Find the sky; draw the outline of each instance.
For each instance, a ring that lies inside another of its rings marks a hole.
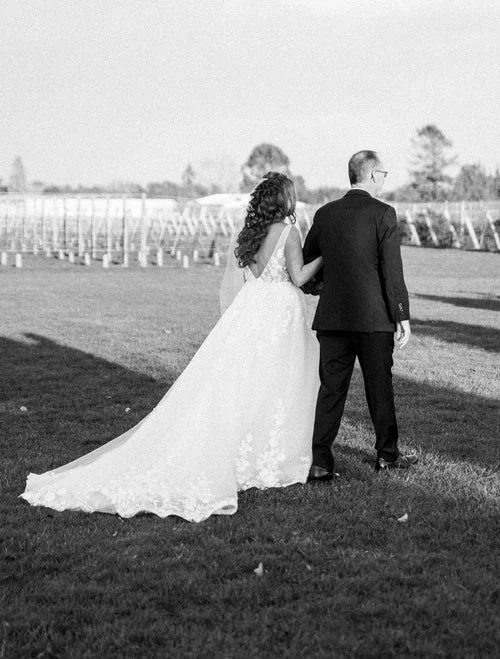
[[[90,184],[124,180],[145,183],[166,180],[179,181],[188,162],[200,175],[234,177],[256,144],[272,141],[290,157],[292,174],[302,174],[308,187],[347,184],[347,162],[351,154],[366,147],[380,152],[389,175],[386,186],[391,189],[407,182],[412,140],[418,128],[434,122],[452,142],[459,165],[480,162],[490,172],[500,165],[500,2],[493,0],[167,0],[2,0],[0,4],[0,179],[8,180],[13,158],[21,155],[29,178],[51,183]]]

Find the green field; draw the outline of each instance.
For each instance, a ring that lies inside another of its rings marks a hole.
[[[402,447],[417,450],[421,462],[413,471],[375,475],[373,437],[359,372],[356,368],[335,452],[340,479],[332,483],[242,493],[238,513],[231,517],[215,517],[197,525],[178,519],[141,515],[131,519],[33,508],[19,498],[28,471],[43,472],[85,453],[126,430],[152,409],[181,371],[218,318],[217,294],[222,272],[205,264],[192,268],[88,268],[29,256],[23,269],[0,268],[0,507],[0,658],[53,657],[497,657],[500,645],[500,441],[500,336],[499,255],[488,253],[402,248],[415,332],[407,348],[395,354],[395,384]],[[264,576],[253,573],[262,561]],[[407,512],[408,522],[397,521]]]

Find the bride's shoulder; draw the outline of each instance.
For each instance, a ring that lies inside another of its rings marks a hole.
[[[285,229],[287,225],[285,222],[276,222],[271,224],[268,230],[266,238],[268,238],[271,243],[278,238],[282,234]]]

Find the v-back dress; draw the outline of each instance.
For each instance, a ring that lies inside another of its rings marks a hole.
[[[285,262],[285,245],[290,229],[286,225],[266,266],[258,278],[248,268],[244,269],[245,283],[231,305],[220,319],[183,372],[150,414],[129,431],[79,459],[41,475],[29,474],[25,491],[21,496],[30,503],[60,510],[114,513],[126,518],[145,511],[163,517],[175,515],[198,523],[213,514],[234,514],[238,504],[237,491],[252,488],[282,487],[306,481],[311,461],[311,442],[316,398],[319,385],[318,368],[319,350],[309,322],[305,294],[290,281]]]

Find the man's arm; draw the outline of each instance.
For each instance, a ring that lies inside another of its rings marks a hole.
[[[319,256],[321,256],[318,239],[319,234],[317,218],[317,212],[313,218],[313,222],[307,234],[304,244],[303,249],[303,253],[304,263],[307,263],[313,260]]]
[[[379,226],[379,259],[381,279],[391,321],[398,325],[397,337],[408,333],[410,314],[408,293],[404,279],[396,215],[394,208],[389,206],[386,211]],[[402,321],[409,321],[405,325],[406,333],[401,325]]]
[[[308,264],[316,258],[321,255],[318,238],[319,236],[319,232],[317,218],[317,213],[316,213],[311,226],[306,237],[303,248],[303,256],[304,264]],[[316,273],[314,277],[301,287],[304,293],[314,295],[319,295],[322,289],[323,275],[323,268],[321,267]]]

